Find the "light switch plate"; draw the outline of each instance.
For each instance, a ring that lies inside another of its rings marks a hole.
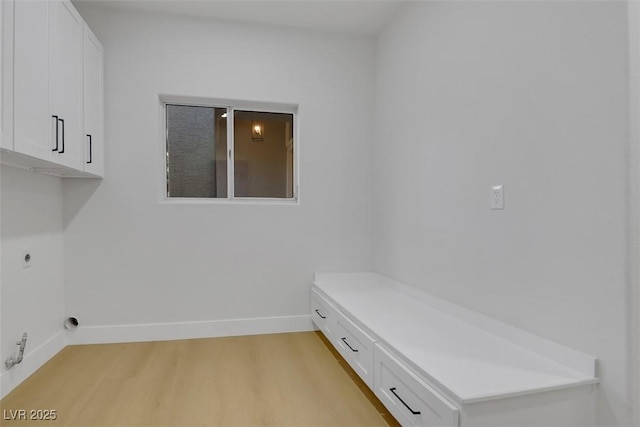
[[[490,206],[492,210],[500,210],[504,209],[504,189],[503,185],[491,185],[490,200]]]

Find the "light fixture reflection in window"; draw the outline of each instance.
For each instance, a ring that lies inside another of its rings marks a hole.
[[[253,120],[251,123],[251,128],[252,140],[257,141],[263,141],[264,127],[263,122],[258,120]]]

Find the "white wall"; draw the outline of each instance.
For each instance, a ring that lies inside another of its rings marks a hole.
[[[601,378],[599,408],[601,425],[629,425],[630,388],[626,262],[626,203],[628,140],[628,68],[626,3],[622,2],[427,2],[414,4],[397,17],[378,38],[376,132],[374,162],[375,270],[549,339],[599,357]],[[505,185],[505,210],[489,210],[489,188],[493,183]]]
[[[62,187],[61,179],[0,165],[0,251],[2,255],[0,266],[0,292],[2,296],[0,311],[0,334],[2,352],[0,356],[0,398],[29,375],[64,345],[63,322],[65,315],[64,286],[64,261]],[[17,348],[16,343],[25,331],[29,334],[23,362],[7,372],[4,361],[9,357],[16,354]],[[22,254],[25,247],[31,250],[31,268],[23,269]]]
[[[629,330],[631,349],[631,371],[630,380],[632,384],[633,425],[640,425],[640,356],[640,305],[640,3],[633,1],[628,3],[629,25],[629,63],[630,67],[629,86],[630,121],[629,186],[629,228],[628,232],[629,240],[629,264],[631,321]]]
[[[66,297],[69,312],[79,317],[81,327],[301,315],[308,321],[309,293],[313,271],[354,271],[371,269],[370,180],[374,74],[374,43],[371,39],[187,18],[116,11],[89,7],[79,9],[104,46],[106,110],[106,176],[103,182],[71,181],[64,182],[65,217]],[[159,203],[161,150],[159,94],[184,95],[299,104],[300,205],[242,205],[232,204],[184,205]]]

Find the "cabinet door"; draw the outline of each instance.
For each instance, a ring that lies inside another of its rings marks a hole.
[[[49,111],[49,66],[48,62],[49,52],[49,12],[50,6],[47,1],[29,1],[19,0],[14,3],[14,150],[40,159],[52,160],[52,121]]]
[[[57,117],[56,130],[58,137],[58,150],[54,152],[54,161],[59,164],[79,170],[84,170],[83,129],[83,101],[82,97],[83,83],[83,30],[84,22],[70,2],[64,1],[60,2],[56,1],[50,3],[50,65],[49,82],[50,114]]]
[[[12,133],[13,125],[13,32],[13,0],[0,1],[0,148],[13,150],[13,137]]]
[[[104,175],[104,148],[103,125],[103,50],[101,44],[85,23],[84,32],[84,132],[85,150],[84,167],[86,171],[101,177]]]

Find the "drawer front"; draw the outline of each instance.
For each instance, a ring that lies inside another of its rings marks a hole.
[[[335,326],[335,316],[336,310],[330,302],[316,291],[312,289],[311,298],[311,318],[314,323],[331,342],[333,341]]]
[[[376,343],[375,348],[375,377],[374,391],[376,395],[393,415],[403,426],[458,427],[459,423],[459,412],[458,408],[441,396],[438,392],[407,369],[401,362]]]
[[[373,350],[374,340],[340,312],[336,310],[336,333],[333,341],[334,345],[344,358],[370,388],[373,388]]]

